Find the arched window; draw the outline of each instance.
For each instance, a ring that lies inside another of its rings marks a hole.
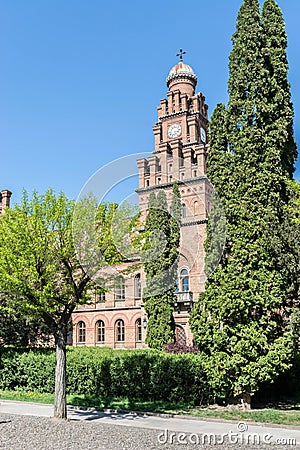
[[[83,321],[79,321],[77,327],[77,337],[78,343],[85,343],[86,339],[86,326],[84,322]]]
[[[103,320],[98,320],[96,324],[96,342],[101,343],[105,342],[105,324]]]
[[[181,285],[181,290],[184,291],[189,291],[189,281],[188,270],[186,269],[182,269],[180,273]]]
[[[142,325],[141,318],[139,318],[136,320],[135,327],[135,336],[136,342],[141,342],[142,340]]]
[[[186,205],[184,202],[182,205],[182,217],[185,218],[186,218]]]
[[[140,299],[141,297],[141,275],[137,273],[134,279],[134,295],[136,299]]]
[[[149,185],[149,179],[147,179],[146,182],[146,187],[150,186]]]
[[[125,281],[123,276],[118,276],[116,280],[115,290],[116,300],[125,300]]]
[[[184,344],[186,344],[186,336],[185,331],[183,327],[179,325],[175,325],[175,338],[176,342],[183,345]]]
[[[120,319],[116,321],[115,326],[115,340],[118,342],[124,342],[125,340],[125,330],[124,321],[121,319]]]
[[[194,216],[198,215],[198,203],[196,200],[194,203]]]

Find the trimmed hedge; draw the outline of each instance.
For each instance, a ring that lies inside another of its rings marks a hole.
[[[201,358],[196,354],[173,354],[152,350],[114,350],[106,348],[84,347],[79,348],[69,347],[67,351],[67,394],[82,394],[103,397],[126,397],[139,400],[163,400],[192,402],[196,404],[207,403],[210,398],[210,389],[201,362]],[[51,348],[15,350],[2,348],[0,355],[0,390],[12,390],[19,389],[31,391],[54,393],[55,350]]]

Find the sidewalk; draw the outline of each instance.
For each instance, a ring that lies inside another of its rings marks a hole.
[[[111,425],[161,430],[161,439],[163,440],[166,433],[174,432],[178,433],[182,432],[189,435],[194,434],[203,434],[228,435],[228,433],[236,434],[240,437],[250,435],[258,435],[262,439],[271,441],[281,443],[285,440],[290,443],[293,439],[293,445],[300,444],[300,429],[294,429],[291,427],[284,428],[279,426],[275,426],[252,424],[241,422],[220,422],[193,418],[171,417],[163,417],[152,415],[145,415],[133,413],[105,412],[93,410],[85,410],[73,407],[68,407],[68,418],[73,421],[86,421]],[[0,400],[0,413],[47,417],[53,417],[53,406],[35,403],[3,400]]]

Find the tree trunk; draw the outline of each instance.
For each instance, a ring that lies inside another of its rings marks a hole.
[[[56,351],[56,361],[55,384],[55,390],[54,413],[54,418],[67,419],[66,391],[66,338],[67,334],[65,325],[59,325],[56,331],[55,337]]]

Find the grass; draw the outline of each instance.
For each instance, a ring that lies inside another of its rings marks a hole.
[[[235,409],[221,408],[215,409],[211,407],[210,408],[194,407],[190,404],[182,403],[175,403],[163,401],[137,401],[126,398],[103,398],[81,395],[67,395],[67,401],[69,405],[102,408],[160,413],[189,415],[201,418],[210,418],[241,421],[239,420],[266,423],[300,426],[300,405],[294,405],[292,408],[287,405],[282,405],[278,407],[255,409],[248,411],[243,411]],[[46,393],[28,392],[18,390],[14,391],[0,391],[0,399],[9,400],[27,401],[52,404],[54,400],[54,395]]]
[[[224,409],[216,411],[208,408],[193,408],[189,410],[189,414],[195,416],[203,418],[219,418],[227,420],[247,421],[263,423],[300,426],[300,410],[296,409],[284,410],[275,408],[271,408],[255,409],[247,411]]]
[[[34,402],[48,404],[52,404],[54,401],[54,394],[42,393],[27,391],[16,390],[14,391],[0,391],[0,399],[3,400],[12,400],[30,402]]]

